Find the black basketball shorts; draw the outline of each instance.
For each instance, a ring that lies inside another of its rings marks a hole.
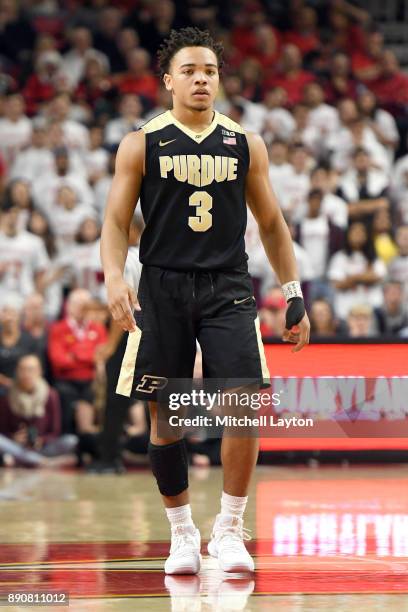
[[[157,391],[173,380],[192,379],[196,352],[196,341],[201,345],[204,379],[239,379],[256,382],[260,388],[269,386],[269,375],[259,328],[259,323],[251,279],[245,262],[234,269],[190,272],[165,269],[153,266],[143,266],[138,294],[141,311],[135,313],[137,330],[129,334],[116,390],[119,394],[149,401],[157,400]]]

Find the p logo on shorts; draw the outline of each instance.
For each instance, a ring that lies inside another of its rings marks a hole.
[[[150,394],[157,390],[163,389],[168,383],[168,379],[165,377],[161,377],[149,375],[143,375],[141,379],[141,383],[137,384],[136,390],[145,393]]]

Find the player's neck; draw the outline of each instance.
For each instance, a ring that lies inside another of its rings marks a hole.
[[[170,111],[175,118],[181,123],[193,131],[198,133],[206,129],[212,122],[214,118],[214,109],[211,107],[202,111],[185,108],[177,106],[174,106]]]

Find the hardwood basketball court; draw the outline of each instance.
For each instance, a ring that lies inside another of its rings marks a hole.
[[[163,567],[168,548],[169,529],[154,482],[148,470],[135,471],[119,476],[99,476],[67,471],[55,472],[4,469],[0,471],[1,531],[0,564],[0,587],[2,596],[9,592],[69,592],[71,610],[170,610],[174,611],[249,610],[324,610],[339,611],[408,610],[408,466],[389,465],[364,467],[257,467],[252,486],[245,521],[254,538],[247,544],[256,561],[255,575],[223,574],[203,547],[204,561],[199,576],[164,576]],[[219,468],[191,470],[191,484],[193,515],[206,544],[218,505],[222,482]]]

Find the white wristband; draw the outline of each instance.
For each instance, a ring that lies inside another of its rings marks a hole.
[[[303,298],[303,296],[300,283],[299,281],[291,281],[282,285],[282,290],[285,298],[287,302],[291,299],[297,297]]]

